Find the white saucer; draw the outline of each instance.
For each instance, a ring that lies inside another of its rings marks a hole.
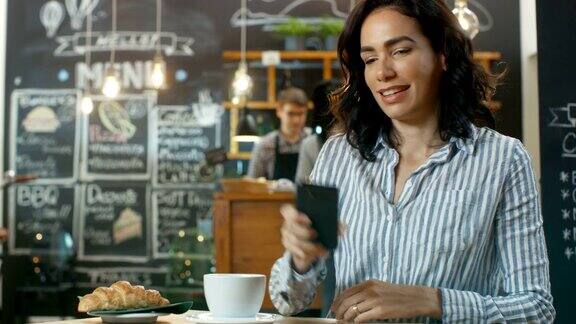
[[[136,313],[113,315],[100,315],[103,323],[156,323],[158,316],[163,316],[168,314],[162,313],[147,312],[149,313]]]
[[[210,312],[204,312],[200,313],[195,313],[187,314],[186,317],[187,320],[198,324],[203,323],[209,324],[216,323],[266,323],[271,323],[282,318],[282,316],[280,315],[265,313],[259,313],[255,316],[250,318],[214,318]]]

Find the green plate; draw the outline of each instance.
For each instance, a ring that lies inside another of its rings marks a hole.
[[[117,310],[113,310],[91,311],[86,314],[93,316],[114,315],[118,315],[138,313],[147,313],[170,314],[180,314],[184,313],[189,310],[193,303],[191,300],[187,302],[183,302],[160,306],[151,307],[134,309]]]

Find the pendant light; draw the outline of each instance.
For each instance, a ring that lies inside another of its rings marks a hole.
[[[257,133],[257,125],[255,120],[253,116],[249,112],[247,107],[245,107],[240,110],[240,117],[237,126],[236,134],[234,138],[237,142],[255,142],[259,140],[259,137]]]
[[[477,35],[480,29],[480,25],[479,20],[476,14],[468,8],[468,0],[455,0],[455,7],[452,11],[456,17],[462,29],[469,38],[472,39]]]
[[[85,65],[90,69],[91,63],[91,52],[92,30],[92,8],[87,14],[86,22],[87,28],[86,34],[85,53]],[[90,95],[90,89],[89,80],[85,80],[84,93],[81,102],[81,111],[85,114],[90,114],[93,110],[94,105],[92,99]]]
[[[156,54],[154,58],[153,67],[151,78],[152,85],[155,89],[159,89],[163,88],[165,82],[166,68],[166,64],[161,54],[161,27],[162,5],[161,0],[156,0],[156,36],[157,40],[156,47]]]
[[[251,78],[247,71],[246,54],[246,0],[241,0],[241,44],[240,61],[238,69],[235,73],[232,83],[232,92],[233,96],[232,101],[233,105],[241,106],[239,119],[234,140],[241,142],[253,142],[259,139],[257,132],[256,122],[246,106],[248,99],[251,95],[253,83]]]
[[[103,87],[102,92],[106,97],[111,98],[115,98],[119,93],[121,89],[118,73],[114,67],[115,59],[116,33],[116,23],[117,15],[116,11],[117,5],[117,0],[112,0],[112,37],[109,67],[107,69]]]

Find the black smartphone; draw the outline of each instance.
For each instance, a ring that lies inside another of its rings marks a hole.
[[[308,216],[311,220],[312,226],[318,234],[317,241],[323,245],[328,249],[332,250],[336,248],[338,241],[338,188],[320,186],[304,184],[300,184],[297,188],[297,197],[296,199],[297,209]]]

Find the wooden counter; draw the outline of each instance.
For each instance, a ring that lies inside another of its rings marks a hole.
[[[269,280],[271,268],[276,259],[282,256],[284,249],[281,243],[280,229],[282,224],[282,217],[279,210],[283,204],[294,203],[294,193],[279,192],[275,193],[253,193],[222,192],[214,194],[214,230],[216,271],[220,273],[252,273],[265,274]],[[262,309],[274,309],[267,290]],[[317,297],[310,308],[321,309],[320,291],[318,292]]]

